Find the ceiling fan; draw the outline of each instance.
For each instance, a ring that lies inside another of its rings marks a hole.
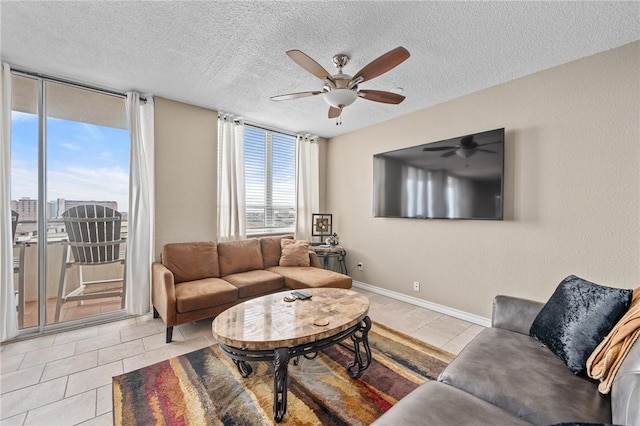
[[[469,135],[461,138],[459,144],[455,146],[437,147],[427,147],[423,148],[423,151],[447,151],[440,156],[443,157],[448,157],[454,155],[454,154],[464,158],[467,158],[473,155],[477,152],[482,152],[494,154],[497,152],[481,148],[480,147],[497,143],[500,141],[497,141],[480,144],[474,141],[473,135]]]
[[[325,82],[322,90],[310,91],[286,94],[271,97],[270,100],[277,101],[288,100],[318,95],[324,95],[324,99],[330,106],[328,114],[328,118],[339,118],[344,108],[350,105],[359,97],[372,101],[390,104],[399,104],[406,98],[396,93],[376,90],[359,90],[359,84],[379,76],[394,68],[411,56],[404,47],[397,47],[372,61],[353,76],[343,73],[342,69],[349,62],[349,57],[344,54],[338,54],[333,57],[333,62],[338,70],[337,74],[331,75],[318,63],[300,50],[290,50],[285,53],[295,62],[303,68]]]

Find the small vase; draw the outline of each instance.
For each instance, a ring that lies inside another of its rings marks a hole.
[[[339,245],[338,235],[335,233],[333,235],[325,239],[325,244],[329,245],[330,246],[335,246]]]

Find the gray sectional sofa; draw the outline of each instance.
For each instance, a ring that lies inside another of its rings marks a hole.
[[[415,425],[550,425],[562,423],[577,424],[608,424],[640,426],[640,341],[636,341],[616,374],[610,395],[603,395],[598,392],[598,383],[584,376],[574,375],[556,355],[529,336],[530,327],[544,304],[534,301],[498,295],[493,302],[492,327],[484,330],[464,348],[454,361],[442,372],[438,380],[426,383],[401,400],[373,424],[378,426]]]

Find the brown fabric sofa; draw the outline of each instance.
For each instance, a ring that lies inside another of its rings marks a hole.
[[[314,252],[309,252],[309,266],[279,266],[281,255],[281,239],[290,237],[267,237],[258,239],[250,239],[220,243],[206,242],[172,243],[164,246],[161,256],[161,261],[152,263],[152,300],[155,318],[161,317],[166,325],[166,340],[168,344],[172,339],[173,326],[215,316],[230,307],[243,301],[270,293],[292,289],[323,287],[351,288],[353,280],[349,276],[323,269]]]

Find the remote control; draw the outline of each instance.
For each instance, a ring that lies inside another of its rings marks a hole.
[[[303,300],[308,299],[312,297],[311,295],[305,292],[301,291],[294,291],[291,293],[299,299]]]

